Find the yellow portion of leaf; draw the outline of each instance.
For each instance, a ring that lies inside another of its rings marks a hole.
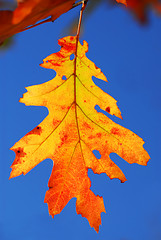
[[[16,158],[12,165],[11,178],[21,174],[25,174],[46,158],[51,158],[54,164],[51,176],[49,182],[49,189],[46,194],[45,201],[48,205],[50,214],[54,217],[54,215],[60,213],[71,198],[77,197],[76,207],[77,213],[87,218],[91,226],[98,232],[101,221],[100,213],[105,211],[102,197],[97,196],[90,190],[91,184],[87,174],[88,167],[96,173],[106,173],[111,179],[118,178],[123,182],[126,180],[125,176],[118,166],[110,159],[109,154],[114,152],[130,163],[137,163],[145,166],[150,157],[143,147],[143,140],[131,131],[115,123],[102,113],[96,111],[95,106],[97,105],[111,114],[121,118],[121,114],[114,99],[94,84],[92,80],[93,76],[107,82],[106,78],[99,68],[84,55],[88,50],[88,44],[84,41],[82,45],[78,42],[77,56],[71,61],[70,56],[76,53],[76,37],[66,37],[59,40],[59,44],[62,48],[59,52],[52,54],[46,58],[41,66],[47,68],[55,70],[57,74],[55,78],[48,82],[35,86],[27,87],[28,92],[24,94],[20,102],[30,105],[44,106],[48,108],[49,112],[48,116],[37,127],[27,134],[11,148],[16,154]],[[92,151],[96,149],[100,151],[101,158],[97,159]],[[63,80],[65,75],[66,80]]]

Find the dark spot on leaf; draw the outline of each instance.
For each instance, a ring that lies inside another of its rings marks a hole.
[[[15,151],[16,157],[12,165],[12,166],[18,164],[20,164],[22,159],[20,158],[23,158],[26,154],[23,149],[23,148],[20,147],[16,149],[13,149],[14,153]],[[21,162],[26,162],[24,160]]]
[[[32,130],[28,133],[27,132],[26,136],[29,135],[33,134],[40,135],[42,131],[41,127],[39,126],[38,126]]]
[[[23,157],[27,154],[23,152],[23,148],[19,147],[19,148],[14,150],[17,156],[22,157]]]
[[[104,110],[106,110],[106,112],[110,113],[110,107],[108,107]]]

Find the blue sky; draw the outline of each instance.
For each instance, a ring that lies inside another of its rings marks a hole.
[[[78,15],[78,8],[62,16],[54,23],[48,23],[17,35],[14,39],[14,44],[7,50],[0,52],[0,67],[1,77],[0,100],[1,113],[0,124],[1,129],[0,148],[0,187],[1,191],[0,204],[0,240],[39,240],[68,239],[73,240],[77,239],[110,240],[161,240],[161,234],[161,129],[160,125],[161,119],[161,19],[151,13],[149,16],[150,24],[143,27],[138,24],[127,11],[120,7],[108,8],[103,3],[84,22],[81,40],[86,40],[89,45],[88,58],[94,62],[103,72],[107,77],[109,84],[99,85],[117,100],[123,116],[123,121],[112,116],[111,119],[138,134],[145,142],[144,146],[152,158],[146,167],[135,164],[130,165],[115,154],[111,154],[111,158],[124,172],[128,181],[121,184],[119,180],[110,180],[105,174],[95,175],[90,169],[88,173],[91,179],[92,185],[91,189],[97,194],[103,197],[107,214],[102,213],[102,224],[98,235],[89,225],[86,219],[76,214],[75,205],[75,199],[71,200],[61,213],[53,218],[49,216],[47,206],[44,202],[45,193],[48,188],[48,181],[52,168],[52,161],[48,159],[43,162],[25,176],[22,176],[9,180],[10,166],[14,159],[14,153],[8,149],[24,135],[42,121],[48,113],[44,107],[27,107],[18,101],[25,91],[25,87],[45,82],[53,78],[53,70],[42,69],[39,65],[45,57],[60,49],[57,43],[58,38],[69,35],[69,25],[74,16]]]

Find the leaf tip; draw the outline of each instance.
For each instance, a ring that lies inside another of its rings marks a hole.
[[[9,180],[13,178],[12,174],[11,173],[13,172],[11,172],[9,178]]]

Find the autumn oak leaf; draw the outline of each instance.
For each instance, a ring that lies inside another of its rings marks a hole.
[[[11,148],[15,152],[16,157],[12,165],[11,178],[27,173],[42,161],[48,158],[53,159],[53,169],[49,181],[49,190],[46,192],[45,201],[48,204],[49,212],[53,217],[61,212],[71,198],[76,198],[76,212],[87,218],[91,227],[94,227],[97,232],[101,223],[101,212],[105,212],[103,198],[94,194],[90,189],[91,183],[87,173],[88,169],[92,169],[95,174],[106,173],[110,179],[117,178],[124,182],[126,179],[124,174],[116,164],[109,157],[110,153],[116,153],[129,163],[137,163],[141,165],[146,165],[149,159],[148,153],[144,150],[143,146],[144,142],[141,138],[129,130],[115,123],[105,115],[95,109],[96,105],[110,114],[121,118],[121,114],[116,104],[116,100],[95,85],[92,79],[93,76],[106,82],[106,78],[99,68],[87,58],[85,53],[88,51],[88,45],[85,40],[81,46],[80,41],[76,46],[76,37],[70,37],[61,38],[58,42],[61,47],[60,51],[45,58],[41,65],[42,67],[55,70],[56,74],[55,78],[43,84],[27,87],[27,91],[19,101],[28,105],[44,106],[48,108],[49,112],[48,116],[38,126],[28,133]],[[101,153],[101,158],[97,159],[92,150],[97,150]],[[76,56],[72,60],[72,54]]]
[[[149,7],[150,7],[156,11],[160,16],[161,14],[161,1],[159,0],[116,0],[116,2],[121,3],[127,6],[135,15],[141,22],[145,22],[147,19],[147,11]]]
[[[76,0],[22,0],[17,0],[17,4],[18,4],[17,8],[13,11],[5,10],[0,10],[0,43],[3,43],[4,40],[8,38],[17,33],[22,31],[27,27],[33,25],[39,21],[51,16],[53,21],[59,17],[61,15],[71,9],[75,1]]]

